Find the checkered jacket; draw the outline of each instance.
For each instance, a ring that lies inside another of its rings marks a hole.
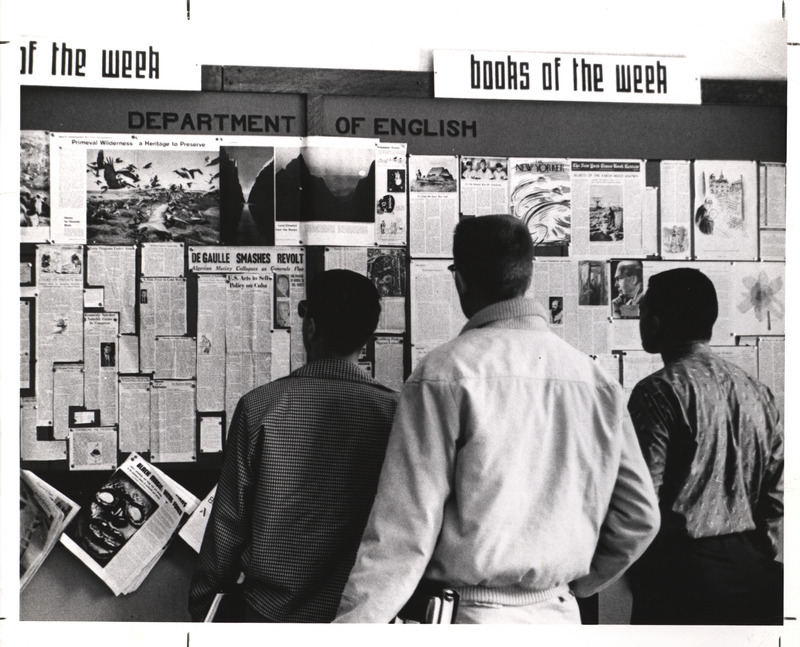
[[[195,620],[203,618],[215,594],[236,580],[240,572],[245,572],[244,599],[255,612],[275,622],[328,622],[334,618],[344,585],[350,573],[375,494],[398,394],[375,381],[350,361],[329,359],[312,362],[281,379],[254,389],[239,401],[231,423],[218,487],[191,587],[189,608]]]

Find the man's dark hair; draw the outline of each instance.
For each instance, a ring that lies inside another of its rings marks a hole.
[[[644,299],[648,313],[658,316],[670,337],[676,341],[711,340],[713,327],[718,315],[718,303],[716,291],[712,282],[707,276],[698,270],[689,268],[679,268],[660,273],[650,277]]]
[[[529,286],[533,270],[534,246],[527,226],[515,217],[508,215],[489,215],[464,219],[459,222],[455,230],[453,244],[454,265],[469,286],[475,286],[486,296],[501,300],[522,296]]]
[[[336,269],[324,272],[316,276],[309,284],[306,299],[308,314],[314,321],[317,331],[323,340],[337,352],[348,354],[360,349],[375,331],[381,310],[379,293],[373,283],[364,276],[349,270]]]

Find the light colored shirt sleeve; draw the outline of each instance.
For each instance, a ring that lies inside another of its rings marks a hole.
[[[459,419],[449,382],[412,381],[413,377],[404,386],[391,433],[375,500],[360,546],[355,564],[343,593],[335,622],[357,622],[386,623],[392,620],[408,600],[421,580],[435,547],[442,523],[444,503],[452,489]]]
[[[588,574],[570,583],[571,590],[577,597],[587,597],[604,588],[618,578],[641,556],[657,534],[660,524],[660,515],[657,499],[650,474],[641,452],[629,415],[622,410],[622,442],[619,469],[610,504],[601,528],[598,541]]]

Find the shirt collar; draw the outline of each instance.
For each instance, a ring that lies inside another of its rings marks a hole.
[[[330,358],[326,358],[310,362],[293,372],[293,376],[327,379],[331,379],[372,384],[379,384],[374,380],[356,364],[347,360]]]
[[[532,299],[518,297],[492,304],[482,309],[473,315],[460,332],[463,333],[473,329],[491,326],[510,328],[518,328],[542,330],[548,330],[547,313],[543,306]]]

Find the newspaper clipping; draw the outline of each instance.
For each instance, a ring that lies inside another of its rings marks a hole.
[[[452,253],[452,235],[459,218],[459,162],[457,156],[431,156],[409,155],[409,164],[410,181],[409,190],[409,244],[411,257],[449,257]]]

